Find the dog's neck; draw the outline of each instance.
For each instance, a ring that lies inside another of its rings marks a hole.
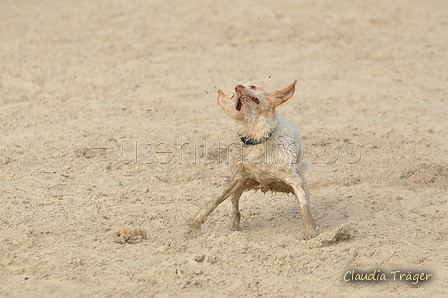
[[[237,121],[237,132],[242,141],[247,144],[254,145],[259,144],[264,142],[271,137],[277,125],[278,121],[277,116],[277,112],[273,111],[270,115],[260,115],[254,116]]]

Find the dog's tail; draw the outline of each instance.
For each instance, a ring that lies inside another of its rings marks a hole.
[[[308,172],[311,168],[311,163],[310,161],[306,159],[302,159],[300,163],[300,169],[302,173],[304,173]]]

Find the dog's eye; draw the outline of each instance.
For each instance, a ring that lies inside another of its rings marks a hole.
[[[258,88],[254,85],[250,85],[249,88],[253,90],[256,90]]]

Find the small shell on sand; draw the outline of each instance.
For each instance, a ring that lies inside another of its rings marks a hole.
[[[125,235],[125,234],[129,235],[138,236],[138,235],[142,236],[143,239],[147,239],[147,233],[145,230],[141,229],[122,228],[121,228],[118,231],[119,235]]]
[[[119,227],[118,231],[113,233],[114,241],[114,242],[122,244],[130,243],[131,244],[136,244],[142,242],[143,239],[147,239],[147,233],[146,231],[142,229],[120,228]]]

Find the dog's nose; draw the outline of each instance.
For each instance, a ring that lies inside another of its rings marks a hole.
[[[236,92],[240,91],[244,89],[244,86],[240,84],[236,86],[235,89]]]

